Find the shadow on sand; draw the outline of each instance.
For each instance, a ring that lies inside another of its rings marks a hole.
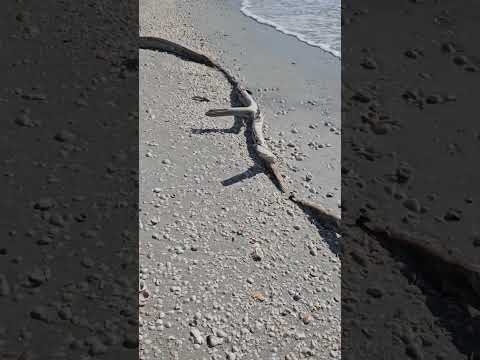
[[[230,186],[249,179],[263,173],[268,176],[279,191],[282,191],[280,184],[278,184],[276,177],[272,175],[263,162],[257,155],[254,147],[252,122],[240,116],[234,116],[234,122],[232,128],[220,129],[216,128],[212,129],[191,129],[192,134],[198,135],[215,133],[222,134],[239,134],[242,128],[245,127],[244,135],[247,146],[248,154],[255,164],[243,172],[226,179],[221,182],[223,186]],[[311,222],[317,229],[321,238],[325,241],[331,252],[338,256],[340,251],[340,245],[335,233],[336,232],[323,224],[308,207],[304,207],[297,204]],[[242,106],[234,89],[231,90],[230,97],[230,102],[232,107]]]

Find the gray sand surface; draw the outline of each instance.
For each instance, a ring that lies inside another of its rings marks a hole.
[[[391,237],[374,237],[354,225],[360,215],[381,226],[393,225],[403,231],[428,237],[431,243],[445,255],[452,251],[473,264],[479,264],[478,229],[479,202],[474,189],[480,180],[474,164],[478,163],[478,122],[473,114],[477,112],[477,94],[471,90],[478,84],[478,49],[471,41],[472,30],[478,25],[474,2],[457,3],[453,2],[356,2],[348,1],[342,2],[343,80],[342,190],[345,202],[342,211],[344,230],[342,240],[348,251],[342,257],[342,330],[350,332],[342,340],[344,354],[351,353],[354,359],[471,359],[479,356],[479,311],[465,304],[478,306],[478,289],[473,303],[465,298],[471,285],[459,280],[458,271],[444,265],[438,266],[438,256],[416,250]],[[379,34],[371,29],[393,29]]]
[[[311,223],[301,210],[283,197],[250,156],[248,148],[248,127],[235,124],[233,118],[209,118],[204,115],[209,108],[230,106],[230,86],[219,73],[201,65],[181,60],[171,55],[141,50],[140,55],[140,278],[151,294],[140,314],[141,359],[327,359],[340,357],[340,261],[335,252],[338,246],[337,235]],[[290,57],[279,57],[275,54],[268,59],[277,70],[268,75],[266,62],[255,77],[254,69],[240,70],[266,114],[266,134],[273,150],[282,161],[282,170],[292,187],[322,204],[338,211],[340,179],[339,164],[340,135],[333,128],[339,127],[339,93],[327,95],[326,84],[319,80],[321,74],[309,76],[299,64],[291,72],[280,70],[292,65]],[[188,14],[204,19],[216,1],[161,1],[145,0],[140,2],[141,35],[156,35],[173,40],[218,58],[221,44]],[[300,46],[295,58],[299,63],[315,50],[323,60],[323,52],[285,36],[285,46]],[[216,9],[234,26],[250,20],[226,5]],[[193,96],[207,97],[209,102],[194,101]],[[235,51],[246,45],[236,39]],[[255,86],[265,88],[281,90],[256,91]],[[230,67],[226,51],[221,58]],[[242,62],[257,57],[243,55]],[[287,114],[274,116],[274,112],[283,111]],[[306,182],[307,173],[311,173],[312,179]],[[332,147],[318,146],[328,142]],[[235,181],[243,173],[243,181]]]

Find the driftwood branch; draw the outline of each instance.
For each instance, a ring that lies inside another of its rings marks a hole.
[[[258,105],[246,88],[242,87],[240,83],[232,73],[227,69],[214,60],[207,56],[165,39],[154,37],[140,37],[139,44],[141,49],[145,49],[159,51],[169,53],[188,61],[192,61],[215,69],[222,73],[233,88],[243,106],[220,109],[211,109],[205,114],[212,117],[229,116],[244,116],[249,118],[252,122],[254,146],[258,158],[262,160],[266,168],[274,179],[279,189],[284,193],[289,195],[288,199],[292,201],[302,208],[310,210],[321,222],[325,222],[329,226],[333,225],[337,233],[340,219],[332,214],[331,211],[309,201],[297,198],[293,194],[289,192],[284,180],[279,171],[277,165],[277,158],[269,148],[263,134],[263,129],[264,117]]]
[[[325,208],[319,204],[314,203],[305,199],[298,198],[293,194],[288,198],[302,208],[307,209],[321,222],[326,226],[331,228],[337,232],[340,232],[340,218],[331,211]]]
[[[251,118],[252,124],[254,141],[256,154],[263,162],[274,178],[278,186],[283,193],[288,193],[286,185],[276,166],[277,157],[270,150],[263,134],[263,126],[264,118],[262,113],[255,101],[248,91],[238,86],[237,90],[240,96],[241,101],[246,107],[235,107],[223,109],[214,109],[210,110],[205,114],[208,116],[247,116]],[[319,221],[339,232],[340,218],[336,216],[329,210],[319,205],[305,199],[297,198],[294,194],[290,194],[289,199],[295,203],[303,209],[309,210]]]
[[[442,246],[440,241],[432,236],[406,231],[398,228],[390,224],[380,225],[368,222],[360,222],[358,225],[369,234],[374,236],[385,248],[390,249],[399,248],[402,254],[416,259],[415,263],[420,267],[424,268],[433,282],[440,286],[442,291],[447,291],[470,305],[480,309],[480,266],[465,261],[458,252]]]

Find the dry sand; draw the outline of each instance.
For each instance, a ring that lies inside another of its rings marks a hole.
[[[141,280],[151,294],[140,314],[141,359],[327,359],[340,357],[340,266],[337,235],[310,222],[301,210],[283,197],[250,156],[248,127],[233,122],[233,118],[209,118],[204,115],[209,108],[230,106],[230,87],[221,74],[201,65],[181,60],[171,55],[141,50],[140,55],[140,245]],[[327,94],[339,88],[339,83],[329,88],[319,73],[308,77],[308,66],[313,66],[311,53],[326,61],[316,69],[334,69],[325,77],[335,79],[334,71],[340,72],[339,62],[320,51],[258,24],[259,33],[276,40],[282,53],[291,45],[297,65],[292,65],[292,56],[280,55],[274,51],[260,62],[254,53],[237,59],[252,65],[240,71],[266,113],[266,134],[272,148],[282,161],[282,170],[293,188],[338,212],[340,176],[339,161],[339,92]],[[141,35],[155,35],[175,41],[215,57],[232,68],[234,52],[250,48],[254,29],[243,33],[248,39],[237,39],[233,49],[224,47],[220,57],[221,42],[204,25],[214,26],[224,23],[237,27],[250,20],[226,2],[221,6],[215,1],[161,1],[145,0],[140,3]],[[209,102],[194,101],[194,95],[208,98]],[[265,72],[269,61],[272,69],[270,76]],[[223,15],[221,22],[215,11]],[[223,31],[232,29],[225,25]]]

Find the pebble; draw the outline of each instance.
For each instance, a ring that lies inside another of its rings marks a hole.
[[[190,334],[193,338],[194,344],[198,344],[201,345],[204,343],[204,339],[202,334],[200,330],[197,328],[194,327],[190,329]]]
[[[444,217],[445,220],[448,221],[460,221],[461,219],[461,211],[457,209],[449,209],[446,213]]]
[[[0,296],[8,296],[10,293],[10,286],[8,281],[5,275],[4,274],[0,274]]]
[[[375,60],[371,58],[365,58],[363,62],[361,64],[365,69],[372,70],[377,68],[378,66]]]
[[[453,60],[455,64],[460,66],[465,65],[470,62],[469,61],[468,58],[462,55],[458,55],[454,57]]]
[[[379,298],[383,296],[383,291],[381,289],[377,288],[368,288],[366,292],[367,294],[374,298]]]
[[[31,318],[37,320],[48,322],[48,315],[47,308],[46,308],[43,306],[36,306],[30,313]]]
[[[237,355],[235,353],[231,352],[227,352],[226,355],[226,359],[229,360],[237,360]]]
[[[60,142],[72,142],[74,141],[76,137],[74,134],[67,130],[62,130],[54,136],[54,139]]]
[[[207,338],[207,345],[212,348],[220,345],[224,343],[224,339],[221,338],[213,335],[209,335]]]
[[[411,211],[417,213],[419,213],[421,209],[421,206],[417,199],[410,198],[406,200],[405,200],[403,204],[405,207],[406,208]]]
[[[261,248],[257,246],[258,247],[255,247],[251,254],[252,259],[255,261],[261,261],[263,258],[263,252]]]
[[[55,201],[51,198],[42,198],[35,203],[34,208],[43,211],[48,210],[54,207],[55,205]]]
[[[473,246],[478,247],[480,247],[480,234],[478,233],[474,233],[473,235],[472,233],[471,239],[472,237],[472,242]]]
[[[302,320],[305,325],[306,325],[312,322],[313,318],[312,314],[308,313],[306,313],[302,316]]]
[[[317,250],[314,246],[310,246],[309,249],[309,251],[310,255],[315,256],[319,255],[318,254],[318,251]]]

